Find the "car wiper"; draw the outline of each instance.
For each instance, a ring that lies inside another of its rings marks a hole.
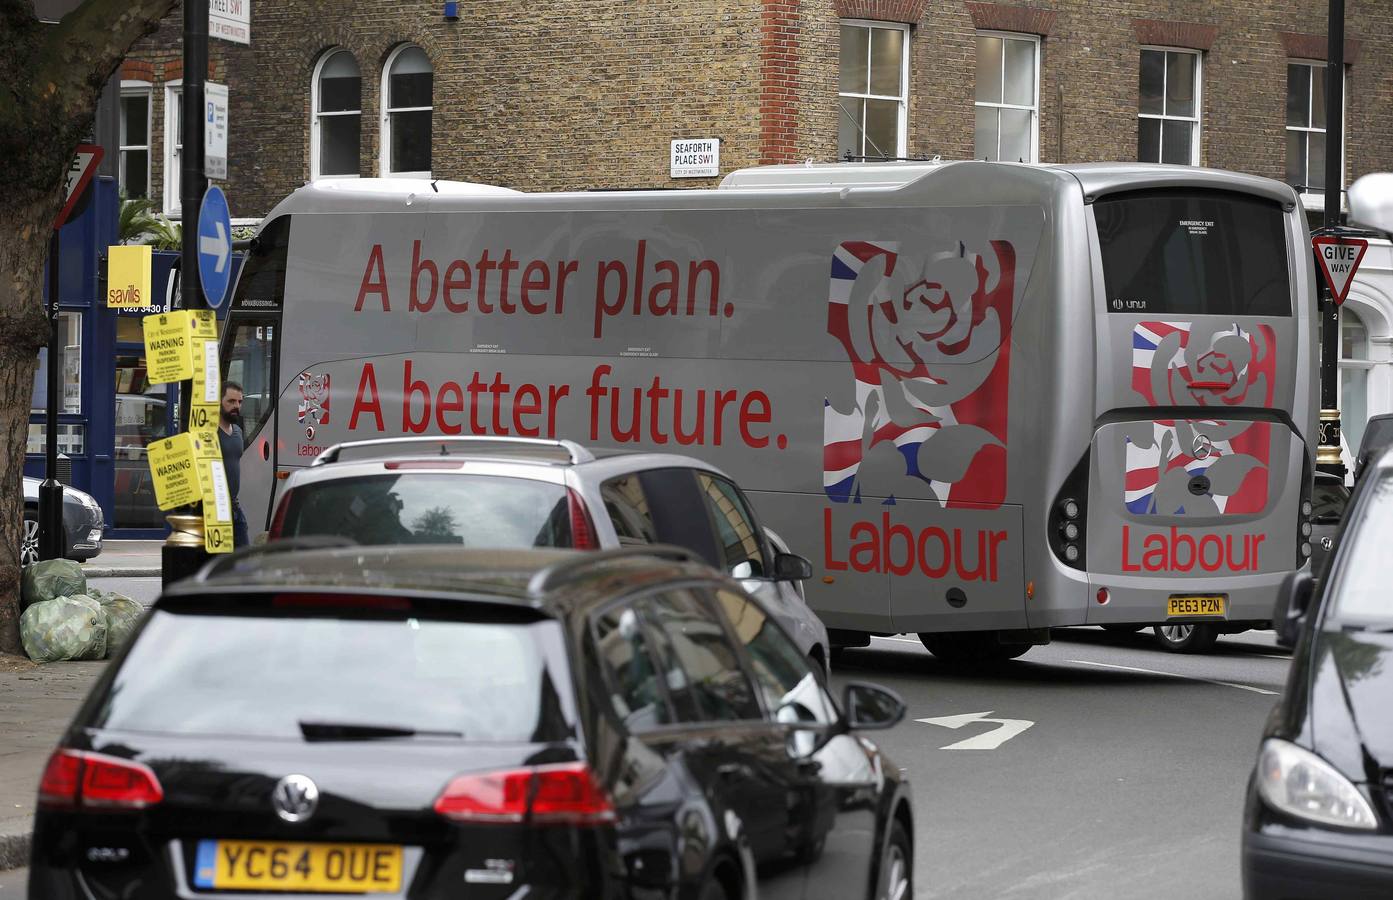
[[[450,737],[463,738],[463,732],[440,730],[421,730],[398,726],[355,723],[321,722],[300,721],[298,724],[305,739],[311,741],[336,741],[381,740],[411,737]]]

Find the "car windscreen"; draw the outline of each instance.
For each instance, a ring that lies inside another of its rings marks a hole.
[[[1343,541],[1345,548],[1337,559],[1338,573],[1331,586],[1330,611],[1328,615],[1328,627],[1340,627],[1344,625],[1366,625],[1381,629],[1393,628],[1393,592],[1389,592],[1386,561],[1389,550],[1393,545],[1393,474],[1381,474],[1378,482],[1367,486],[1368,494],[1359,505],[1358,517],[1346,525]]]
[[[152,733],[306,740],[425,739],[491,743],[560,740],[571,734],[573,717],[560,624],[527,611],[462,618],[409,606],[385,610],[340,605],[336,598],[313,595],[229,612],[204,603],[195,611],[156,608],[86,724],[91,727]],[[372,602],[369,598],[349,597],[343,603]]]
[[[1277,202],[1235,192],[1169,189],[1134,192],[1102,197],[1093,204],[1100,247],[1108,310],[1115,313],[1244,316],[1290,316],[1292,311],[1284,214]]]
[[[332,535],[346,537],[365,545],[428,543],[483,548],[568,547],[572,546],[567,491],[562,485],[520,478],[407,470],[403,472],[317,481],[292,489],[280,536]]]

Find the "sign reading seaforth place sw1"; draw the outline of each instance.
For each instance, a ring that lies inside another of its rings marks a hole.
[[[700,139],[672,140],[671,145],[671,155],[670,178],[696,177],[717,177],[720,173],[719,148],[720,140],[714,138]]]
[[[1330,289],[1332,298],[1337,306],[1342,304],[1346,298],[1360,262],[1368,248],[1368,241],[1363,239],[1328,236],[1314,237],[1312,243],[1322,272]]]
[[[251,0],[209,0],[209,19],[208,32],[209,36],[246,45],[250,45],[250,10]]]

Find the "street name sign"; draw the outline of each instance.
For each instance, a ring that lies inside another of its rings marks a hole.
[[[251,0],[209,0],[209,15],[208,32],[209,36],[246,45],[250,45],[250,36]]]
[[[65,177],[65,202],[54,222],[53,228],[57,230],[63,226],[93,176],[104,155],[104,149],[98,145],[83,144],[79,146]]]
[[[225,195],[220,188],[213,186],[208,188],[201,203],[198,221],[198,258],[200,279],[204,296],[211,307],[216,308],[221,306],[226,296],[231,276],[231,228],[229,210]]]
[[[1368,248],[1368,241],[1364,239],[1329,236],[1317,236],[1312,241],[1316,256],[1334,302],[1337,306],[1342,304],[1346,298],[1359,265]]]
[[[152,247],[148,245],[118,245],[108,247],[107,307],[114,309],[140,309],[151,306]]]
[[[714,138],[700,139],[672,140],[671,145],[670,177],[675,178],[706,177],[717,177],[720,173],[719,150],[720,140]]]
[[[204,172],[205,176],[211,179],[227,179],[228,129],[228,88],[224,85],[208,82],[205,86],[205,101],[204,124],[205,153]]]

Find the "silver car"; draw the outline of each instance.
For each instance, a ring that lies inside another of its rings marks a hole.
[[[63,523],[62,558],[81,562],[92,558],[101,553],[104,525],[102,508],[90,494],[64,484],[63,491]],[[24,475],[23,482],[25,504],[20,558],[21,566],[39,561],[39,520],[38,516],[40,479]]]
[[[694,458],[670,454],[592,451],[572,442],[518,438],[421,438],[361,441],[330,446],[310,466],[293,472],[281,487],[268,539],[333,534],[365,545],[447,543],[486,548],[564,547],[602,549],[658,543],[687,547],[716,568],[736,578],[770,610],[804,653],[826,673],[830,650],[825,626],[805,603],[800,582],[812,575],[808,560],[788,552],[779,538],[762,528],[742,490],[724,472]]]

